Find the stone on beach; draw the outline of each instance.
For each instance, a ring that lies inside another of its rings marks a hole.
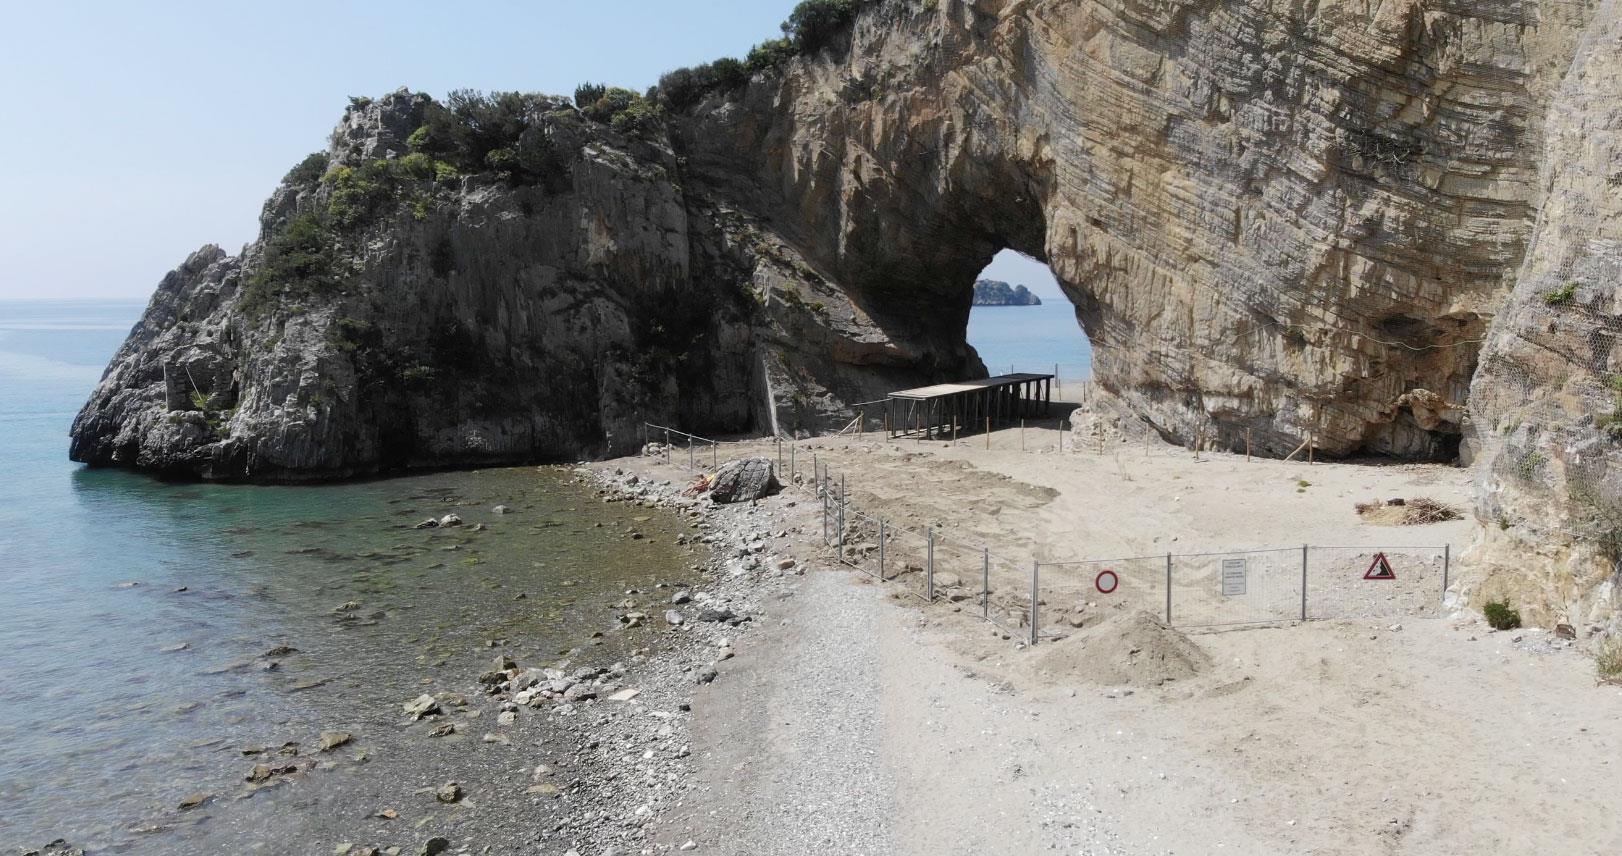
[[[727,504],[762,499],[778,490],[781,486],[775,476],[772,461],[762,458],[752,458],[731,461],[723,465],[716,473],[710,495],[713,502]]]
[[[405,714],[411,716],[413,720],[419,720],[427,716],[440,712],[440,705],[432,695],[423,694],[412,700],[404,703],[402,706]]]

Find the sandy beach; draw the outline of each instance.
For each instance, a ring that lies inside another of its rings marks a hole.
[[[946,597],[927,606],[898,582],[878,583],[820,546],[820,506],[801,488],[761,502],[759,511],[785,534],[766,549],[796,558],[803,575],[776,579],[770,613],[692,702],[693,792],[665,812],[648,834],[656,849],[692,847],[722,853],[1454,853],[1493,848],[1596,854],[1622,848],[1622,825],[1599,797],[1614,781],[1622,738],[1622,689],[1596,683],[1592,663],[1541,628],[1494,633],[1472,612],[1438,609],[1438,617],[1294,622],[1185,633],[1163,627],[1147,604],[1091,595],[1082,626],[1031,648]],[[887,519],[934,523],[958,540],[987,539],[1004,551],[1053,558],[1255,548],[1295,542],[1465,545],[1468,522],[1394,528],[1364,522],[1352,505],[1376,497],[1425,496],[1463,506],[1466,472],[1444,466],[1262,461],[1155,446],[1060,454],[1007,431],[955,445],[836,437],[804,442],[795,450],[846,473],[852,506],[882,509]],[[612,465],[681,485],[691,474],[657,459],[625,459]],[[775,457],[773,443],[752,448]]]

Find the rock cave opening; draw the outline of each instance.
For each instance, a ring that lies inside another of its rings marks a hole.
[[[965,337],[991,375],[1016,372],[1055,373],[1062,382],[1088,380],[1092,375],[1092,348],[1075,310],[1046,263],[1011,249],[1002,249],[976,277],[974,302],[969,315]]]

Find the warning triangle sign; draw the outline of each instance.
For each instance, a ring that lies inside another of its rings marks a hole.
[[[1369,580],[1395,580],[1396,576],[1393,569],[1384,553],[1376,553],[1370,567],[1362,579]]]

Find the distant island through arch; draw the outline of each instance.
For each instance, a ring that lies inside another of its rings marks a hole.
[[[1025,285],[1012,285],[1003,281],[988,279],[979,279],[974,283],[973,306],[1034,306],[1043,304],[1041,299],[1030,291]]]

